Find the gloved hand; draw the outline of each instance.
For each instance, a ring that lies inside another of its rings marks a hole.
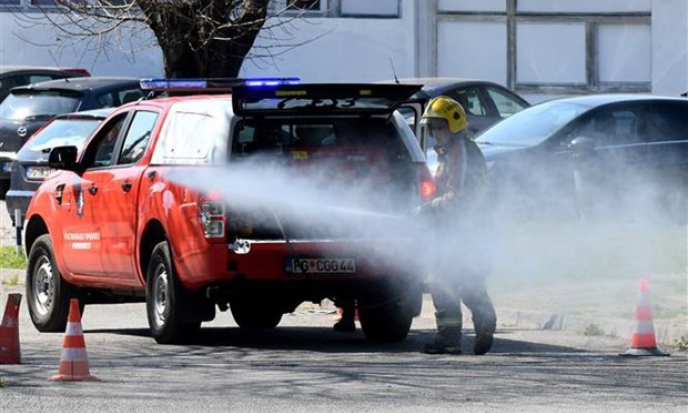
[[[418,216],[422,214],[424,209],[423,206],[424,205],[418,205],[411,210],[409,214],[412,216]]]

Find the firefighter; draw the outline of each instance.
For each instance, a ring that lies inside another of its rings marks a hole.
[[[489,254],[491,223],[484,200],[487,192],[487,167],[482,153],[476,143],[468,139],[466,113],[459,103],[447,96],[440,96],[429,101],[422,117],[422,123],[427,137],[434,140],[439,163],[435,176],[437,190],[435,198],[417,208],[414,213],[423,215],[423,222],[429,222],[434,229],[433,271],[430,280],[430,290],[436,310],[437,333],[434,341],[427,343],[422,351],[429,354],[461,354],[462,303],[471,310],[476,336],[474,344],[474,354],[483,355],[491,349],[496,325],[496,314],[485,285],[485,278],[490,270]]]

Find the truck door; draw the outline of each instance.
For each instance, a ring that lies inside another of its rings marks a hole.
[[[114,163],[107,178],[98,182],[99,196],[94,201],[94,219],[102,223],[101,230],[101,258],[104,271],[108,276],[122,278],[123,284],[135,283],[136,253],[135,255],[138,212],[137,202],[139,195],[140,181],[145,167],[140,162],[146,152],[152,132],[158,118],[157,111],[139,110],[133,112],[121,138],[122,144],[117,146],[117,152],[112,158]]]
[[[63,203],[64,213],[62,217],[64,247],[63,252],[65,263],[70,272],[80,275],[91,276],[100,276],[104,275],[100,254],[103,247],[103,236],[102,231],[103,225],[100,214],[96,214],[101,203],[102,193],[99,189],[102,182],[109,180],[112,174],[110,169],[112,152],[117,144],[120,131],[126,117],[126,113],[108,121],[87,144],[82,162],[84,170],[81,174],[74,174],[71,183],[65,183],[65,187],[67,203]]]

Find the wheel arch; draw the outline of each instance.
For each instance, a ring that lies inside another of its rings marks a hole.
[[[167,240],[167,234],[161,222],[157,220],[152,220],[147,223],[145,228],[142,233],[139,245],[139,262],[140,272],[142,276],[143,285],[147,284],[147,272],[153,250],[158,243]]]
[[[37,238],[44,234],[49,234],[50,232],[46,223],[41,216],[37,215],[33,215],[27,223],[26,223],[24,231],[24,248],[25,256],[28,258],[31,248],[35,242]]]

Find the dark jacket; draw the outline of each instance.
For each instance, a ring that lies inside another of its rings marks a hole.
[[[430,211],[441,219],[455,219],[466,222],[463,218],[475,217],[486,208],[484,204],[488,188],[488,179],[485,158],[476,143],[469,139],[455,139],[445,147],[436,147],[439,163],[435,177],[436,189],[436,197],[422,207]]]

